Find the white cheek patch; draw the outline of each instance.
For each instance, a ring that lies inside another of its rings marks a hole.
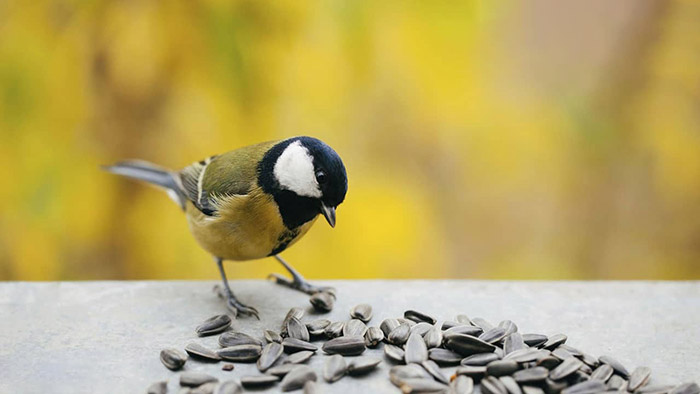
[[[292,191],[300,196],[319,198],[322,194],[315,177],[313,159],[306,148],[302,145],[300,141],[296,141],[287,146],[276,162],[273,171],[276,178],[282,188]]]

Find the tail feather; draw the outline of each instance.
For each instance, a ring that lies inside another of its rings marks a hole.
[[[101,167],[106,171],[119,175],[134,179],[138,179],[165,189],[170,197],[184,210],[185,208],[186,198],[182,190],[181,184],[179,180],[178,174],[174,172],[145,161],[133,160],[119,162],[110,166]]]

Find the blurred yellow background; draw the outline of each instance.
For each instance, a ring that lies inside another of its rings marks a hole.
[[[700,2],[627,0],[494,2],[490,1],[286,1],[12,0],[0,2],[0,257],[0,280],[22,280],[218,278],[217,268],[191,237],[180,209],[156,189],[100,171],[99,165],[136,157],[177,169],[207,156],[252,143],[298,135],[313,135],[329,143],[344,159],[349,175],[349,191],[333,231],[321,219],[305,238],[282,255],[309,278],[413,277],[585,279],[616,278],[700,279]],[[230,278],[261,278],[271,271],[284,272],[273,259],[227,265]]]

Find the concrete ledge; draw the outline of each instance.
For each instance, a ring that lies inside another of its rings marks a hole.
[[[0,393],[143,393],[150,383],[167,379],[173,392],[177,389],[177,373],[167,370],[159,361],[159,351],[166,347],[182,348],[193,339],[218,349],[216,336],[198,339],[194,333],[195,326],[212,315],[225,312],[225,307],[211,290],[217,282],[157,281],[133,282],[46,282],[42,283],[0,282]],[[613,355],[630,369],[643,365],[652,368],[652,383],[669,384],[700,380],[700,282],[501,282],[452,280],[410,281],[367,280],[363,281],[316,281],[337,288],[339,296],[333,313],[321,316],[334,320],[347,320],[350,307],[364,301],[374,306],[374,318],[368,325],[378,325],[383,318],[400,316],[405,309],[417,309],[433,315],[440,321],[451,320],[459,313],[482,317],[494,323],[504,319],[514,320],[522,333],[567,334],[571,345],[595,356]],[[233,322],[234,329],[261,336],[263,328],[278,329],[288,309],[295,306],[310,307],[307,296],[264,281],[232,281],[232,287],[242,301],[260,309],[261,321],[245,317]],[[381,364],[381,369],[364,378],[345,378],[325,388],[324,392],[399,392],[388,380],[388,361]],[[258,373],[254,364],[237,363],[234,372],[221,371],[221,364],[205,364],[190,360],[185,369],[201,370],[225,380]],[[320,375],[325,356],[320,352],[309,361]],[[380,348],[364,353],[384,358]]]

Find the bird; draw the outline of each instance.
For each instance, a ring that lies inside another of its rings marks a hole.
[[[323,215],[330,226],[335,228],[337,207],[344,201],[348,186],[346,169],[340,157],[330,146],[315,137],[299,136],[282,140],[270,141],[243,147],[198,161],[178,171],[169,169],[141,160],[125,160],[102,168],[106,171],[129,178],[140,180],[163,189],[184,211],[190,231],[200,246],[212,256],[217,265],[223,284],[223,295],[230,310],[235,313],[259,316],[257,309],[240,302],[229,285],[223,261],[248,261],[272,256],[290,273],[291,279],[278,274],[270,275],[277,283],[309,294],[333,289],[313,285],[279,255],[294,244],[308,232],[319,215]]]

